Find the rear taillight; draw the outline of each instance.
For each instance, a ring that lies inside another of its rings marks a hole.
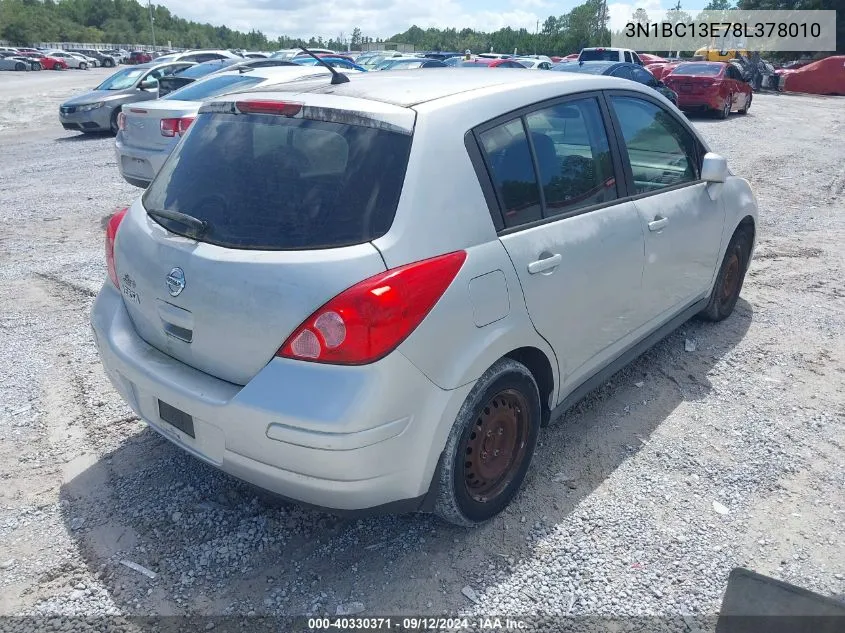
[[[195,117],[183,117],[181,118],[169,118],[161,119],[160,124],[161,136],[170,137],[180,136],[184,134],[194,120]]]
[[[117,119],[118,129],[121,131],[125,130],[126,118],[126,117],[125,113],[121,112],[118,115]]]
[[[349,365],[361,365],[376,361],[390,353],[415,330],[441,297],[458,273],[466,258],[464,250],[395,268],[365,280],[345,290],[316,311],[293,332],[276,354],[281,357],[318,362]]]
[[[107,268],[109,276],[116,288],[120,289],[120,286],[115,265],[114,256],[114,243],[119,226],[128,210],[126,207],[113,215],[109,220],[106,229],[105,247]]]
[[[303,103],[269,100],[251,100],[236,102],[236,107],[238,111],[244,114],[269,114],[292,117],[300,113],[303,107]]]

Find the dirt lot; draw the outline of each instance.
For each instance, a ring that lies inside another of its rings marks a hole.
[[[741,565],[829,595],[845,595],[845,248],[845,100],[788,95],[756,95],[749,116],[693,120],[736,172],[750,179],[760,201],[760,243],[736,314],[722,324],[688,323],[545,431],[524,491],[508,512],[480,530],[453,529],[426,515],[343,520],[277,502],[183,454],[144,427],[112,390],[101,370],[88,325],[90,305],[104,278],[103,223],[116,206],[128,204],[140,192],[119,179],[111,138],[63,132],[56,118],[60,100],[96,84],[106,71],[51,73],[0,73],[0,144],[0,351],[0,614],[335,614],[339,606],[372,614],[441,613],[465,610],[497,614],[706,615],[717,612],[730,569]],[[119,563],[125,558],[156,572],[153,580]],[[696,351],[685,352],[685,339],[696,341]]]

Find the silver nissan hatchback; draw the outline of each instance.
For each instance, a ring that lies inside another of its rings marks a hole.
[[[522,485],[542,426],[689,318],[726,319],[737,301],[756,240],[757,205],[748,183],[733,174],[674,106],[646,86],[622,79],[561,73],[441,71],[356,74],[343,84],[322,78],[229,95],[207,103],[143,196],[108,222],[106,247],[109,277],[95,301],[91,319],[104,368],[119,393],[150,426],[176,445],[226,472],[291,499],[338,511],[428,511],[459,525],[478,525],[504,509]]]

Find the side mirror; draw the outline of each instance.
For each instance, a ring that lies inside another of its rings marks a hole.
[[[154,79],[146,79],[139,84],[139,88],[142,90],[154,90],[158,88],[158,81]]]
[[[701,179],[710,183],[724,183],[728,175],[728,171],[726,159],[720,155],[709,151],[703,158],[701,173]]]

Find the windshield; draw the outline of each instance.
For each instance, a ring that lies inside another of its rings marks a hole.
[[[176,211],[206,222],[208,227],[199,240],[231,248],[271,250],[295,250],[337,247],[368,242],[385,234],[392,224],[404,180],[412,136],[373,127],[280,116],[256,115],[200,114],[166,162],[142,199],[149,212],[160,210]],[[185,225],[159,217],[152,218],[176,234],[185,234]]]
[[[578,59],[581,61],[618,61],[621,59],[618,51],[607,49],[585,49],[580,54]]]
[[[722,64],[708,63],[687,63],[685,64],[681,64],[674,69],[671,74],[677,75],[700,76],[715,76],[719,75],[724,67]]]
[[[190,84],[180,89],[174,91],[161,98],[165,100],[200,101],[212,97],[221,95],[232,91],[251,86],[263,81],[263,78],[248,75],[234,74],[227,73]]]
[[[134,85],[138,78],[144,74],[145,69],[130,69],[122,70],[112,75],[96,88],[98,90],[121,90],[129,88]]]
[[[301,51],[279,51],[274,53],[269,57],[276,59],[291,59],[297,55]]]

